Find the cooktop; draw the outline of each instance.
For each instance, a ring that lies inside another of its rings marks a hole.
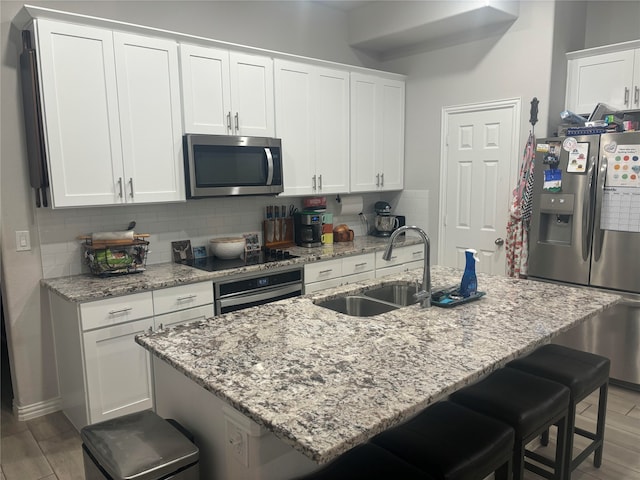
[[[185,261],[184,264],[206,271],[217,271],[236,268],[251,265],[255,265],[269,263],[299,257],[296,255],[291,255],[287,250],[266,249],[240,258],[230,259],[221,259],[215,256],[211,256],[200,258],[196,258]]]

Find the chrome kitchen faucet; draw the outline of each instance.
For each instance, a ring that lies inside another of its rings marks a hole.
[[[419,234],[423,241],[424,247],[424,255],[423,278],[422,284],[419,290],[413,295],[417,300],[421,301],[421,308],[427,308],[431,306],[431,288],[432,290],[430,271],[430,241],[428,236],[424,230],[416,226],[402,226],[394,231],[391,235],[388,243],[383,254],[383,259],[389,261],[391,257],[394,241],[397,236],[410,230],[416,231]]]

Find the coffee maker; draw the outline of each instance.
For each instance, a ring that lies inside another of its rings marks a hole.
[[[374,229],[372,233],[374,236],[385,237],[390,236],[392,232],[401,226],[405,226],[405,216],[391,215],[391,207],[389,203],[385,201],[379,201],[375,203],[374,208],[376,214],[374,222]]]
[[[303,211],[294,213],[294,221],[295,243],[299,246],[311,248],[321,246],[322,232],[322,213],[314,212],[307,212]]]

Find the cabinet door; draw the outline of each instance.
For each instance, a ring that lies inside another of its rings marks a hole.
[[[230,52],[230,73],[233,134],[238,135],[273,137],[275,132],[274,123],[274,95],[273,62],[272,58],[245,54],[234,52]]]
[[[174,41],[115,32],[114,37],[123,152],[125,194],[127,203],[139,203],[185,201],[185,194],[182,152],[182,136],[177,45]]]
[[[152,328],[153,319],[149,318],[83,333],[83,337],[88,406],[90,424],[153,407],[150,353],[133,340],[136,335]]]
[[[378,116],[376,97],[376,80],[373,76],[351,73],[351,88],[351,178],[350,183],[352,192],[375,191],[379,186],[379,166],[376,162],[377,157],[376,150],[376,125]]]
[[[313,95],[314,107],[316,167],[317,183],[317,193],[344,193],[349,191],[349,121],[349,72],[319,68],[315,68]]]
[[[48,164],[53,207],[68,207],[112,204],[122,202],[116,181],[123,176],[113,44],[111,31],[102,29],[38,19],[36,23],[44,123],[48,157]]]
[[[640,49],[636,49],[634,57],[634,69],[633,88],[633,92],[632,103],[630,108],[635,109],[640,109]]]
[[[314,140],[312,84],[312,68],[307,65],[281,60],[275,60],[274,64],[275,70],[276,131],[283,144],[284,190],[283,195],[295,196],[315,193],[312,181],[315,174],[315,147]]]
[[[182,78],[182,92],[184,133],[209,134],[231,134],[231,98],[229,72],[229,52],[224,50],[181,44],[180,49],[180,59]]]
[[[590,114],[598,103],[602,102],[617,109],[624,109],[631,108],[633,67],[634,57],[633,49],[627,51],[615,52],[570,60],[568,66],[567,90],[566,95],[566,108],[574,113],[583,114]]]
[[[380,190],[399,190],[403,188],[404,182],[404,129],[405,95],[405,82],[382,79],[379,86],[380,102],[380,121],[379,128],[376,138],[380,143],[377,153],[380,157],[381,170],[380,175]]]

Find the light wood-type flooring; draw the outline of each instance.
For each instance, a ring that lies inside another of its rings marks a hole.
[[[1,469],[0,480],[84,480],[80,436],[62,413],[58,412],[26,422],[19,422],[14,418],[8,400],[3,398],[1,415]],[[611,385],[608,402],[603,464],[600,469],[593,468],[592,456],[581,464],[572,476],[572,480],[640,480],[640,393]],[[597,397],[595,392],[579,405],[578,425],[590,429],[594,428],[597,410]],[[527,471],[526,480],[537,480],[541,478]],[[548,449],[553,448],[553,428],[551,441]],[[578,436],[575,444],[584,445]]]

